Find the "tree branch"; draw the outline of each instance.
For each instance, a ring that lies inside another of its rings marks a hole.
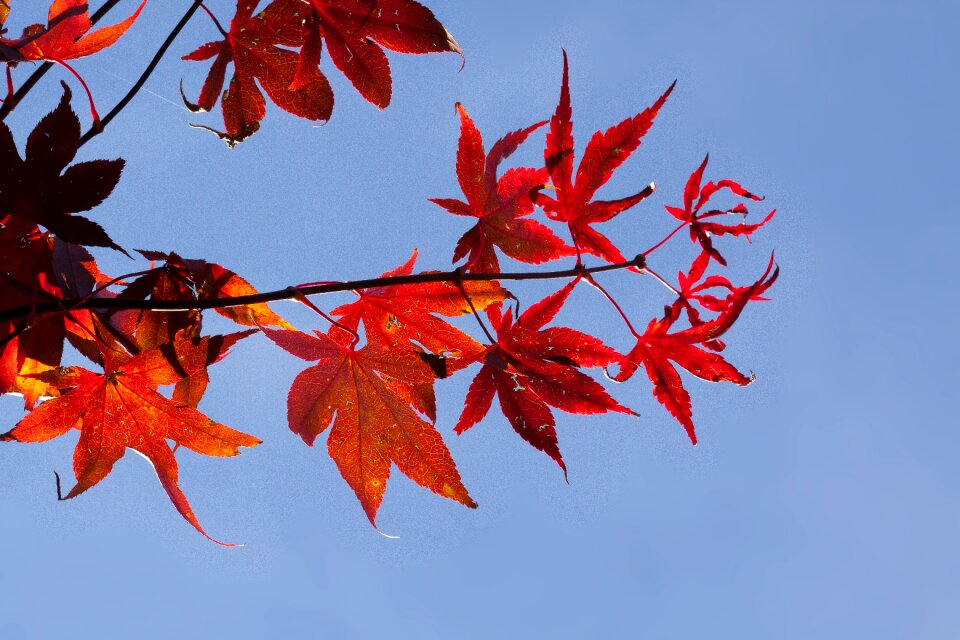
[[[443,272],[431,272],[402,276],[393,276],[343,282],[327,283],[302,287],[289,287],[285,289],[251,295],[193,300],[152,300],[116,298],[97,298],[65,299],[14,308],[0,312],[0,322],[25,318],[46,313],[80,310],[141,310],[166,311],[210,310],[287,300],[295,300],[303,296],[311,296],[388,286],[444,282],[541,280],[570,278],[581,275],[628,269],[633,267],[642,268],[646,263],[641,255],[634,259],[626,262],[587,268],[580,266],[564,270],[535,272],[491,273],[464,273],[458,270]]]
[[[202,5],[202,0],[193,0],[193,4],[188,9],[161,45],[144,71],[128,92],[100,122],[99,127],[94,126],[81,137],[80,146],[82,146],[91,139],[103,132],[104,128],[120,113],[140,90],[148,79],[182,30]]]

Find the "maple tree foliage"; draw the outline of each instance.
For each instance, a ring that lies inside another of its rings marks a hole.
[[[257,131],[266,112],[266,104],[257,82],[277,106],[288,112],[310,120],[325,121],[331,117],[335,98],[328,80],[319,68],[324,42],[330,59],[365,99],[380,108],[388,107],[392,92],[391,71],[383,47],[402,53],[462,52],[456,42],[427,8],[412,0],[275,0],[254,16],[260,0],[238,0],[236,13],[227,31],[211,16],[224,39],[207,43],[183,58],[194,62],[214,59],[197,102],[184,101],[192,111],[210,111],[220,98],[225,128],[223,133],[202,124],[233,146]],[[229,63],[235,68],[227,90],[221,95]]]
[[[108,247],[121,250],[98,224],[76,214],[90,210],[103,202],[119,181],[125,163],[122,159],[85,162],[68,167],[78,152],[81,134],[79,120],[70,108],[71,92],[64,85],[64,92],[58,107],[40,122],[28,138],[24,159],[19,156],[10,128],[0,123],[0,153],[5,169],[0,178],[0,194],[6,214],[20,221],[43,226],[61,240],[78,245]]]
[[[709,160],[708,154],[701,164],[691,175],[685,187],[683,197],[683,208],[667,206],[666,210],[688,227],[691,240],[699,243],[706,254],[721,264],[726,266],[726,261],[713,244],[713,237],[727,235],[749,237],[771,220],[776,210],[770,212],[761,222],[752,224],[742,223],[731,225],[709,220],[724,216],[735,215],[745,216],[748,212],[746,205],[742,203],[726,210],[714,209],[702,212],[703,208],[716,193],[725,189],[740,197],[759,202],[763,197],[752,194],[737,183],[728,179],[702,184],[703,175]]]
[[[210,370],[240,341],[262,333],[281,350],[309,363],[293,380],[286,400],[288,428],[311,447],[325,433],[327,451],[373,526],[393,467],[424,488],[471,508],[476,506],[445,442],[445,433],[463,434],[482,422],[508,425],[528,444],[550,457],[567,475],[553,409],[580,416],[612,412],[638,416],[601,383],[601,371],[613,382],[625,382],[644,369],[656,400],[696,444],[692,399],[680,370],[706,381],[748,385],[753,379],[722,355],[729,332],[750,303],[764,299],[780,273],[771,256],[763,273],[752,283],[735,283],[720,270],[728,267],[719,245],[724,237],[751,239],[775,214],[748,224],[746,203],[763,199],[730,179],[704,182],[707,158],[692,172],[679,199],[683,205],[663,205],[676,227],[633,260],[596,227],[652,199],[654,183],[614,200],[597,198],[604,185],[640,146],[673,93],[673,83],[636,114],[592,135],[576,163],[569,61],[564,51],[559,101],[551,117],[508,132],[487,149],[481,131],[462,103],[455,106],[460,125],[453,169],[464,198],[431,198],[443,210],[473,223],[453,245],[453,271],[416,271],[416,250],[404,264],[377,277],[353,282],[318,282],[260,294],[247,279],[219,264],[158,250],[125,251],[103,229],[99,208],[122,178],[123,159],[72,162],[86,140],[66,83],[54,108],[28,133],[22,154],[2,118],[39,78],[39,72],[15,94],[12,69],[34,60],[61,63],[108,49],[135,23],[147,3],[143,0],[124,21],[92,31],[94,22],[118,2],[111,0],[93,18],[81,0],[53,0],[46,25],[29,25],[18,39],[4,35],[12,3],[0,0],[0,61],[6,65],[8,90],[0,121],[0,394],[22,396],[25,416],[0,432],[0,443],[39,443],[79,431],[74,457],[75,485],[61,499],[73,499],[102,482],[129,449],[146,456],[179,515],[208,538],[180,485],[177,457],[182,451],[227,458],[259,444],[261,438],[216,422],[198,409],[211,383]],[[183,99],[194,112],[221,108],[224,132],[202,124],[234,147],[260,129],[268,99],[289,113],[316,122],[332,117],[334,96],[322,68],[324,52],[364,99],[382,109],[392,101],[392,78],[384,49],[401,53],[463,52],[429,8],[411,0],[239,0],[228,29],[199,0],[195,0],[145,72],[145,80],[186,22],[201,9],[223,37],[198,46],[184,60],[211,62],[196,102]],[[607,345],[584,328],[554,324],[577,288],[598,292],[624,324],[623,342]],[[632,322],[643,311],[623,308],[597,276],[616,269],[665,286],[673,299],[638,332]],[[685,228],[699,252],[673,285],[652,268],[653,255]],[[473,377],[455,425],[438,424],[437,384],[468,369]],[[316,312],[322,327],[299,331],[266,304],[280,299],[296,300]],[[112,250],[143,259],[138,270],[115,277],[102,272],[92,251]],[[506,287],[514,280],[562,280],[539,300],[521,300]],[[542,166],[501,168],[518,149],[542,136]],[[211,309],[241,328],[225,335],[206,334],[203,314]],[[138,91],[141,80],[101,124],[86,84],[94,131],[100,131]],[[323,293],[352,292],[357,299],[325,310],[315,302]],[[558,262],[562,269],[511,272],[505,260],[531,266]],[[721,193],[741,200],[732,206],[710,208]]]
[[[332,337],[316,331],[314,336],[298,332],[265,329],[268,336],[281,347],[299,358],[319,361],[298,375],[293,383],[288,401],[289,427],[309,445],[333,422],[333,426],[327,444],[328,452],[359,499],[372,524],[382,500],[392,463],[415,482],[439,494],[471,507],[477,507],[463,485],[453,460],[441,436],[431,423],[436,419],[433,385],[435,374],[413,350],[392,349],[374,341],[357,350],[348,332],[335,331]]]
[[[94,54],[115,43],[136,20],[146,4],[144,0],[132,15],[120,23],[88,33],[92,27],[86,2],[82,0],[54,0],[49,9],[47,25],[35,24],[25,28],[19,39],[0,38],[0,62],[6,62],[8,85],[8,101],[13,97],[13,87],[9,70],[19,62],[34,61],[50,61],[60,64],[72,73],[81,83],[88,96],[90,111],[95,123],[100,120],[92,96],[84,80],[66,61]],[[10,12],[7,5],[0,15],[0,28]]]
[[[81,367],[62,368],[42,374],[42,378],[66,393],[42,404],[0,439],[21,442],[44,442],[76,428],[81,431],[73,460],[77,483],[64,499],[77,496],[102,481],[128,448],[142,453],[153,465],[162,485],[180,514],[202,533],[206,535],[178,484],[177,462],[167,440],[202,454],[224,457],[237,455],[240,447],[257,446],[258,439],[215,422],[187,404],[161,395],[157,390],[159,386],[173,383],[205,368],[226,354],[228,346],[245,335],[241,333],[229,336],[194,340],[179,338],[174,342],[150,348],[132,356],[120,350],[103,349],[104,371],[98,374]],[[163,352],[166,346],[170,347],[174,357]]]
[[[356,332],[362,320],[367,340],[402,350],[414,349],[421,345],[438,357],[442,357],[443,372],[436,375],[443,377],[473,361],[483,350],[483,346],[469,335],[437,316],[454,317],[471,313],[472,309],[484,309],[507,298],[511,295],[495,281],[462,283],[460,288],[452,282],[434,282],[412,285],[375,287],[356,291],[359,301],[335,308],[331,314],[340,318],[339,327]],[[413,274],[417,255],[415,250],[409,260],[396,269],[382,274],[382,278]]]
[[[467,202],[455,199],[434,198],[430,200],[455,215],[479,218],[478,222],[460,238],[454,251],[453,262],[467,257],[466,270],[490,273],[501,271],[495,248],[512,258],[527,263],[539,264],[569,254],[567,245],[542,223],[528,218],[536,209],[531,194],[546,183],[548,173],[542,168],[512,168],[498,179],[498,168],[543,122],[509,133],[494,144],[489,154],[485,152],[481,135],[464,107],[458,103],[457,108],[462,123],[457,155],[457,178]]]
[[[556,194],[555,198],[539,194],[535,198],[550,219],[567,223],[579,259],[582,251],[615,263],[625,261],[623,254],[604,236],[594,229],[591,225],[607,221],[638,204],[652,194],[655,188],[653,183],[633,195],[612,201],[592,201],[596,193],[611,177],[614,172],[638,147],[674,88],[674,82],[650,107],[603,132],[596,132],[588,143],[576,173],[576,182],[573,176],[574,152],[572,113],[567,55],[564,51],[563,78],[559,103],[550,123],[550,128],[544,153],[545,166]]]
[[[548,405],[576,414],[595,414],[609,412],[634,413],[613,399],[597,382],[578,369],[584,367],[603,367],[620,360],[620,355],[597,339],[580,331],[564,327],[543,328],[559,312],[578,280],[574,279],[560,290],[538,302],[514,319],[512,309],[502,310],[500,305],[488,309],[488,317],[497,334],[496,341],[477,357],[483,357],[483,365],[469,389],[463,414],[455,428],[456,433],[462,433],[480,421],[489,411],[494,395],[498,396],[501,409],[513,428],[523,439],[555,460],[566,473],[567,469],[559,450],[554,418]]]
[[[639,365],[643,365],[653,385],[653,394],[682,425],[693,443],[697,442],[692,420],[691,399],[670,360],[698,377],[711,382],[726,381],[745,386],[752,381],[718,354],[725,346],[719,339],[733,324],[747,303],[767,290],[776,280],[779,271],[770,272],[773,260],[758,281],[747,287],[733,287],[727,298],[722,302],[719,316],[712,320],[695,322],[692,327],[673,333],[668,333],[678,318],[678,305],[667,307],[663,318],[652,320],[643,335],[637,336],[637,344],[626,356],[622,363],[622,370],[613,378],[618,381],[624,381],[633,375]]]

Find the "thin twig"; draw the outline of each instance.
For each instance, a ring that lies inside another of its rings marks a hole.
[[[105,117],[100,120],[98,127],[97,123],[81,137],[80,146],[101,133],[106,126],[120,113],[140,90],[153,72],[179,34],[197,11],[202,5],[201,0],[195,0],[164,41],[144,71],[128,92]]]

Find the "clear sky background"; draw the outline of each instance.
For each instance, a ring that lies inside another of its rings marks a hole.
[[[616,198],[656,179],[657,195],[606,228],[628,255],[656,242],[670,223],[661,205],[679,202],[684,180],[709,150],[711,178],[731,177],[764,194],[780,214],[753,244],[725,242],[738,281],[756,278],[773,248],[783,272],[770,303],[752,305],[729,336],[728,359],[759,377],[748,389],[689,381],[701,443],[694,449],[673,419],[654,401],[643,375],[613,390],[643,418],[558,416],[560,443],[570,470],[570,486],[550,459],[522,443],[496,411],[462,438],[452,433],[470,375],[438,384],[439,426],[480,509],[472,511],[433,495],[393,472],[378,523],[394,540],[374,532],[322,445],[310,450],[286,430],[285,394],[301,363],[257,336],[212,371],[215,382],[201,407],[213,418],[264,438],[265,444],[227,461],[180,453],[182,485],[210,533],[247,546],[222,550],[199,536],[176,514],[145,461],[130,454],[98,488],[70,503],[55,501],[53,470],[69,474],[75,435],[43,446],[9,445],[0,448],[0,508],[5,552],[0,563],[0,634],[4,637],[260,637],[298,634],[334,638],[648,637],[653,638],[955,638],[960,608],[960,485],[955,389],[957,115],[960,6],[953,2],[731,0],[727,2],[429,0],[428,4],[465,48],[466,68],[454,55],[394,56],[395,104],[379,113],[331,71],[337,102],[331,123],[318,128],[272,108],[260,133],[233,151],[189,122],[220,126],[218,114],[190,115],[179,106],[178,81],[195,96],[207,66],[167,59],[129,109],[82,153],[83,159],[126,157],[128,169],[113,196],[92,214],[123,247],[169,250],[222,263],[266,290],[300,282],[373,276],[400,263],[418,246],[424,268],[445,268],[464,224],[425,200],[459,195],[454,172],[457,100],[464,102],[489,143],[505,132],[551,116],[559,91],[562,46],[569,51],[578,152],[591,134],[643,109],[675,78],[679,86],[643,146],[601,194]],[[153,1],[125,40],[97,58],[79,64],[104,112],[124,93],[187,3]],[[626,349],[630,344],[612,313],[584,288],[560,318]],[[608,277],[631,314],[643,325],[667,298],[646,279]],[[9,120],[20,141],[59,96],[56,71]],[[199,15],[172,49],[180,56],[218,35]],[[682,236],[653,263],[671,275],[695,254]],[[15,2],[11,28],[43,18],[41,3]],[[4,431],[21,417],[18,398],[0,399]],[[290,304],[277,307],[302,328],[321,327]],[[543,137],[536,136],[517,161],[537,162]],[[130,271],[129,262],[100,253],[108,271]],[[228,21],[233,2],[210,0],[211,8]]]

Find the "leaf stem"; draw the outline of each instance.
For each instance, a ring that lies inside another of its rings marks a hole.
[[[197,0],[200,7],[212,21],[218,30],[225,39],[230,35],[225,30],[219,21],[209,8],[204,5],[202,0]]]
[[[353,339],[351,347],[355,347],[359,341],[360,337],[357,331],[339,322],[318,307],[303,294],[300,291],[299,287],[292,288],[296,293],[295,299],[305,305],[323,318],[332,325],[352,335]]]
[[[643,271],[651,275],[663,285],[675,294],[681,297],[683,297],[681,293],[667,281],[655,272],[648,267],[644,267]]]
[[[572,242],[576,251],[577,260],[576,264],[577,268],[583,265],[581,248],[574,232],[572,223],[568,223],[568,229],[570,233]]]
[[[612,304],[623,320],[628,329],[635,338],[640,339],[641,335],[636,330],[631,322],[619,304],[607,290],[602,286],[591,276],[587,274],[584,278],[589,284],[603,294],[606,299]]]
[[[647,256],[661,247],[669,241],[675,235],[689,224],[688,222],[684,222],[678,226],[664,238],[654,246],[645,251],[644,251],[642,255]]]
[[[91,92],[83,77],[69,64],[62,60],[51,60],[51,61],[62,66],[71,74],[72,74],[81,85],[86,94],[93,122],[92,127],[98,129],[101,125],[101,121],[95,106],[94,100]],[[66,89],[66,83],[62,84]]]
[[[462,270],[459,269],[454,272],[458,275],[455,280],[455,284],[461,294],[467,303],[474,317],[488,340],[490,345],[494,345],[498,342],[496,341],[479,315],[477,310],[471,298],[463,285]]]

